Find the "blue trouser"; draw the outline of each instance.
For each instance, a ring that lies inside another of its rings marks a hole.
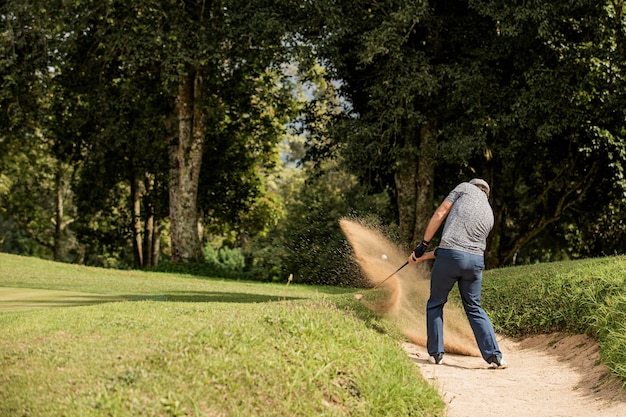
[[[482,274],[484,267],[484,257],[462,251],[439,248],[437,252],[431,275],[430,297],[427,303],[427,349],[430,356],[440,353],[444,353],[443,328],[443,309],[449,293],[457,282],[465,311],[483,358],[488,363],[494,362],[494,356],[502,357],[496,338],[492,323],[481,306]]]

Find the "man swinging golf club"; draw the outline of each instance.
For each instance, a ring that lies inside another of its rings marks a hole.
[[[443,330],[443,308],[455,283],[458,283],[459,290],[464,308],[483,359],[494,368],[503,368],[507,366],[498,345],[492,323],[481,306],[482,274],[484,267],[484,252],[486,248],[486,239],[494,224],[493,212],[488,200],[490,191],[488,183],[481,179],[476,178],[459,184],[451,191],[432,216],[426,229],[423,240],[414,250],[409,257],[409,262],[414,263],[427,259],[435,259],[431,274],[430,297],[427,303],[427,347],[430,362],[437,364],[442,363],[444,353]],[[429,244],[445,219],[445,223],[440,244],[436,251],[426,252]]]

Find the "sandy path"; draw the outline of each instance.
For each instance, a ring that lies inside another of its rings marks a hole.
[[[500,338],[501,349],[509,365],[507,369],[495,370],[489,369],[481,358],[446,354],[443,365],[433,365],[427,361],[428,355],[424,347],[409,343],[404,344],[404,348],[412,359],[419,367],[424,377],[439,389],[447,406],[447,417],[500,417],[504,416],[527,417],[611,417],[626,416],[626,396],[618,381],[609,375],[605,365],[598,364],[599,354],[597,343],[586,336],[547,335],[534,337],[519,342]]]

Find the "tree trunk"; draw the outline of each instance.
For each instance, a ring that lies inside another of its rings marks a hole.
[[[491,269],[500,265],[499,258],[499,250],[501,246],[501,238],[504,227],[503,228],[504,218],[500,206],[496,203],[492,203],[492,207],[494,212],[494,226],[488,238],[487,247],[485,254],[485,263],[486,269]]]
[[[419,159],[407,150],[401,153],[401,157],[398,161],[399,167],[395,174],[395,180],[397,192],[397,199],[399,214],[399,231],[402,244],[412,249],[418,243],[422,240],[424,231],[433,211],[434,185],[434,171],[435,161],[434,152],[436,137],[436,131],[434,122],[428,122],[420,127],[420,154]]]
[[[153,267],[153,252],[154,226],[154,211],[151,204],[148,202],[146,202],[145,207],[145,223],[143,251],[144,267],[149,268]]]
[[[159,263],[160,257],[160,249],[162,226],[161,222],[157,219],[155,219],[152,237],[151,260],[151,267],[157,267]]]
[[[417,200],[417,182],[418,162],[416,156],[407,149],[402,152],[398,160],[398,168],[394,175],[394,179],[396,187],[398,211],[399,232],[401,244],[408,248],[413,244],[413,233],[415,226],[415,212],[414,208]]]
[[[155,177],[149,174],[144,180],[144,187],[146,191],[143,201],[144,203],[144,233],[143,250],[144,268],[153,268],[158,266],[160,246],[160,237],[162,229],[160,220],[157,216],[153,199],[156,193],[155,186]]]
[[[202,260],[202,251],[197,227],[198,221],[197,198],[199,175],[202,157],[205,130],[199,104],[201,100],[201,78],[192,70],[187,68],[181,75],[176,108],[178,119],[178,136],[174,141],[170,150],[170,185],[169,189],[170,203],[171,239],[172,261],[176,263],[196,262]]]
[[[434,209],[434,177],[436,160],[435,155],[437,129],[436,124],[433,120],[428,120],[421,126],[420,133],[420,149],[419,162],[417,176],[417,195],[415,207],[415,221],[413,235],[413,244],[415,245],[423,239],[424,233],[429,221],[432,216]]]
[[[64,212],[64,170],[61,162],[58,161],[55,176],[56,200],[55,227],[53,247],[53,261],[61,261],[62,259],[63,232],[64,226],[63,222]]]
[[[142,268],[144,265],[142,238],[141,206],[141,189],[139,181],[133,174],[133,178],[131,178],[131,197],[132,219],[133,246],[135,265],[136,268]]]

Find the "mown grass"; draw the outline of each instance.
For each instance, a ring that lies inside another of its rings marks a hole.
[[[483,304],[493,321],[497,331],[513,336],[520,336],[557,331],[572,333],[586,333],[599,340],[603,361],[626,382],[626,256],[610,257],[524,266],[492,270],[485,272]]]
[[[347,289],[252,283],[161,274],[94,269],[0,254],[0,286],[7,288],[30,288],[79,291],[108,297],[107,303],[0,313],[0,370],[0,416],[11,416],[386,416],[393,415],[438,416],[443,415],[443,404],[435,389],[425,381],[400,347],[394,329],[355,302]]]
[[[31,288],[79,292],[86,306],[40,309],[41,299],[30,300],[22,311],[0,313],[0,370],[0,416],[297,416],[388,416],[392,415],[443,416],[443,404],[436,391],[421,376],[397,343],[401,337],[393,325],[371,313],[352,298],[352,289],[268,284],[155,273],[95,269],[0,254],[0,286],[9,292]],[[598,338],[604,361],[626,382],[626,257],[622,256],[489,270],[485,272],[483,304],[499,332],[513,336],[553,332],[586,333]]]

